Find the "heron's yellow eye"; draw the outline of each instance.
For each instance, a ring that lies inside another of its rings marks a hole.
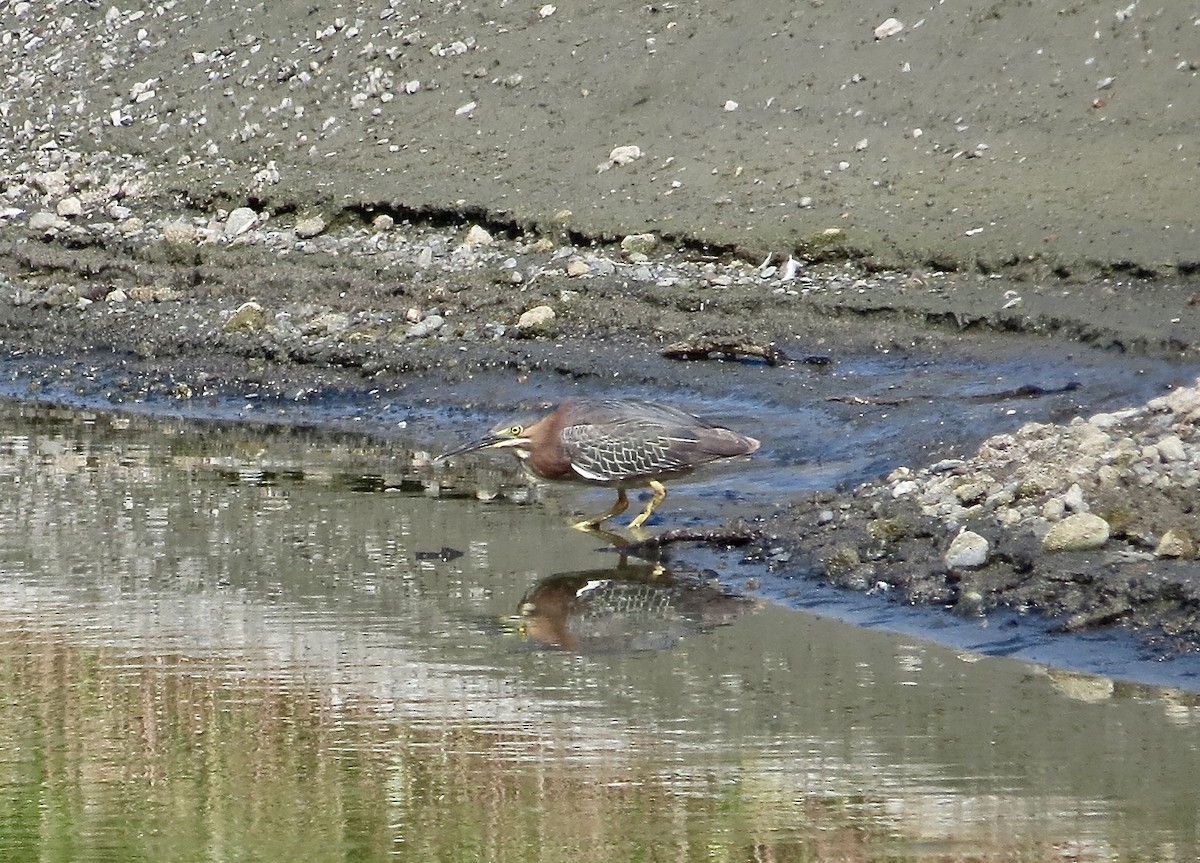
[[[509,434],[513,437],[520,437],[523,431],[523,427],[519,425],[513,425],[509,430]]]

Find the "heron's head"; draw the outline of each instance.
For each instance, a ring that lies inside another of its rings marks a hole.
[[[438,456],[438,460],[465,453],[487,449],[509,449],[519,458],[523,460],[530,456],[530,447],[535,441],[529,434],[530,427],[520,422],[505,422],[495,427],[483,437]]]

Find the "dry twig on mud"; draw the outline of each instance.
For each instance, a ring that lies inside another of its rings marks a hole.
[[[729,339],[704,338],[674,343],[661,350],[661,355],[669,359],[690,360],[757,358],[771,366],[776,366],[791,362],[790,358],[780,349],[771,344],[766,345]]]
[[[661,534],[615,548],[622,554],[631,554],[639,556],[647,552],[656,552],[667,546],[683,542],[695,542],[718,547],[726,547],[743,546],[764,539],[765,535],[758,529],[742,526],[741,527],[701,530],[684,528],[667,530]]]

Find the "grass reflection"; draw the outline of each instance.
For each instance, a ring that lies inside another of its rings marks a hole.
[[[9,619],[0,643],[0,743],[0,857],[6,860],[76,861],[576,860],[753,860],[757,820],[736,786],[712,779],[711,794],[676,794],[671,774],[652,759],[599,759],[583,769],[557,742],[519,730],[391,718],[385,706],[360,695],[343,698],[304,684],[302,673],[264,675],[250,664],[223,663],[180,656],[128,656],[108,649],[74,646],[59,631],[43,631]],[[796,838],[806,825],[761,824],[763,836],[785,830],[791,837],[774,845],[767,860],[812,859],[819,849],[862,847],[863,830],[821,812],[826,838],[817,843]]]

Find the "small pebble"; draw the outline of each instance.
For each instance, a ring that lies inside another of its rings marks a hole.
[[[81,200],[75,196],[70,196],[61,200],[56,207],[56,212],[58,216],[69,218],[77,217],[83,214],[83,209]]]
[[[314,216],[302,219],[297,222],[294,229],[297,237],[301,239],[310,239],[319,235],[326,230],[327,224],[324,218],[320,216]]]
[[[623,238],[620,244],[623,253],[627,255],[637,254],[648,255],[656,249],[659,242],[657,237],[654,233],[629,234]]]
[[[225,333],[235,333],[239,332],[250,333],[260,330],[265,324],[265,315],[263,307],[255,301],[248,301],[240,306],[225,322],[222,328]]]
[[[553,323],[556,317],[554,309],[547,305],[538,305],[524,312],[518,319],[517,328],[520,333],[528,335],[534,335],[545,334]]]

